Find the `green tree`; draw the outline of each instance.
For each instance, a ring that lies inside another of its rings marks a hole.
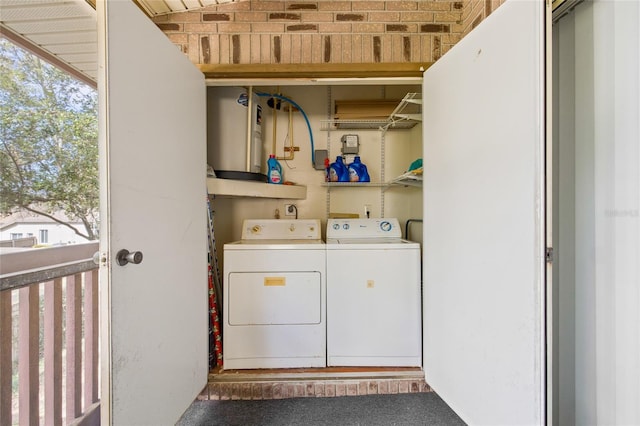
[[[79,235],[92,240],[96,238],[94,226],[97,222],[98,196],[97,97],[96,91],[34,55],[16,46],[7,40],[0,38],[0,213],[5,214],[22,209],[45,216],[72,229]],[[63,210],[69,218],[81,220],[84,224],[84,232],[54,217],[52,212]]]

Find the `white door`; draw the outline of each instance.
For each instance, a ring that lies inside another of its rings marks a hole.
[[[545,262],[544,258],[545,226],[544,168],[545,164],[545,2],[510,0],[501,6],[424,74],[424,117],[424,365],[426,380],[467,424],[495,425],[540,424],[545,423]]]
[[[101,252],[106,253],[107,263],[101,267],[102,397],[102,424],[148,424],[153,425],[174,424],[206,384],[208,365],[206,231],[206,146],[204,77],[131,1],[99,1],[98,5],[100,126]],[[118,266],[115,254],[122,248],[143,253],[142,263]]]

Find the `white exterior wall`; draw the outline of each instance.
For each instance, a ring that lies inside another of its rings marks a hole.
[[[22,234],[22,237],[35,236],[39,244],[73,244],[87,241],[87,239],[78,235],[72,230],[66,226],[54,223],[19,223],[0,231],[0,240],[10,240],[12,234]],[[40,239],[40,230],[48,230],[48,241],[43,243]],[[72,225],[81,232],[86,233],[83,226],[79,224]]]

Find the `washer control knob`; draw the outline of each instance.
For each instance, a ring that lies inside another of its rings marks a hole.
[[[333,227],[334,230],[338,230],[340,227],[341,226],[337,223],[334,223],[332,227]]]
[[[380,223],[380,229],[385,232],[387,232],[391,231],[392,227],[392,225],[391,223],[387,221],[384,221]]]
[[[251,228],[251,233],[255,234],[260,233],[261,229],[262,228],[258,225],[256,225]]]
[[[348,230],[350,227],[348,223],[344,223],[346,224],[343,224],[343,228],[344,230]]]

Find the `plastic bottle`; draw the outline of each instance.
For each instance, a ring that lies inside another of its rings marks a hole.
[[[283,182],[282,168],[280,164],[273,154],[271,154],[267,162],[268,169],[268,173],[267,175],[268,179],[268,183],[275,184],[282,184]]]
[[[362,163],[360,157],[356,156],[353,162],[348,166],[349,178],[350,182],[370,182],[370,177],[368,173],[366,165]]]
[[[324,159],[325,177],[325,181],[328,182],[330,181],[330,162],[328,158],[326,158]]]
[[[347,168],[343,161],[342,156],[337,156],[335,162],[330,165],[329,170],[329,182],[349,182],[349,173]]]

